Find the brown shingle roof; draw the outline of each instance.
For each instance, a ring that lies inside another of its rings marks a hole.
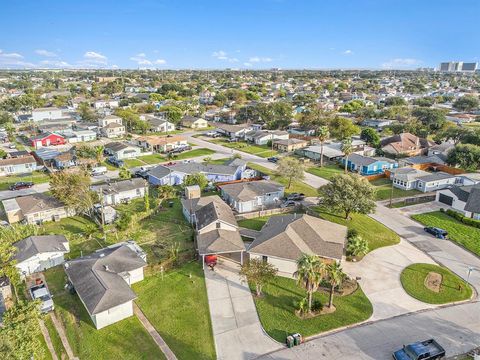
[[[30,155],[25,157],[15,158],[1,159],[0,162],[0,167],[3,166],[17,165],[31,163],[36,163],[36,161],[34,157]]]

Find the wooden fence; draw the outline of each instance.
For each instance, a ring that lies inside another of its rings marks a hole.
[[[287,213],[291,212],[297,209],[299,209],[299,207],[288,207],[284,208],[276,208],[268,209],[257,211],[235,215],[236,219],[239,220],[252,219],[265,216],[271,216],[271,215]]]

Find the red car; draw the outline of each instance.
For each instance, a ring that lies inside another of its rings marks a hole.
[[[16,182],[10,186],[10,190],[18,190],[30,188],[34,185],[32,182]]]

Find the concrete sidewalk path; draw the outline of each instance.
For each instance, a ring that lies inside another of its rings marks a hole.
[[[253,359],[259,356],[282,348],[283,346],[269,337],[264,331],[260,323],[254,302],[250,291],[247,285],[243,283],[238,273],[239,266],[227,260],[223,261],[217,265],[214,272],[208,268],[204,269],[210,312],[217,355],[217,359],[230,360],[238,360]]]

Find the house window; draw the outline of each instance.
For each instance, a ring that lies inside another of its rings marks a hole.
[[[221,228],[221,223],[219,222],[216,223],[216,228],[219,229]]]

